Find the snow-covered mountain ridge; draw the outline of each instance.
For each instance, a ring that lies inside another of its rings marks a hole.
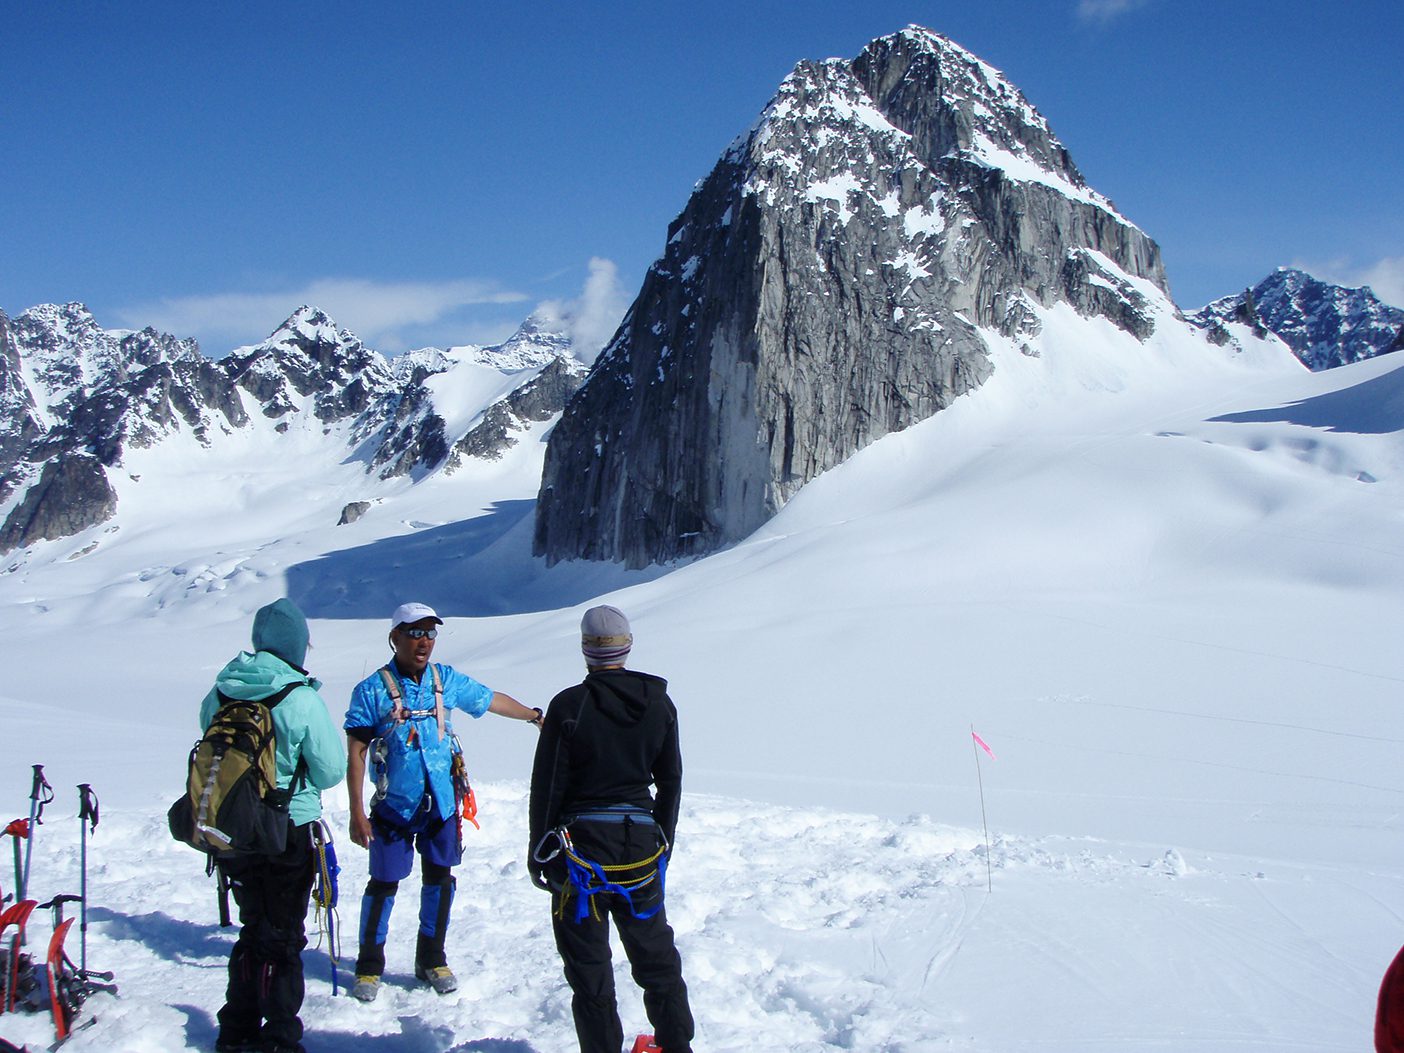
[[[549,560],[584,558],[643,565],[706,553],[750,535],[808,483],[877,439],[925,420],[991,378],[990,333],[1019,340],[1030,356],[1040,353],[1039,312],[1067,302],[1085,317],[1107,319],[1125,334],[1125,354],[1133,357],[1158,324],[1200,341],[1207,356],[1220,352],[1176,315],[1157,245],[1089,187],[1043,118],[1002,74],[940,34],[916,26],[871,42],[856,59],[799,62],[751,129],[728,147],[670,227],[666,244],[620,328],[550,438],[536,520],[536,552]]]
[[[205,449],[217,448],[248,429],[321,431],[326,438],[321,455],[331,465],[350,456],[379,482],[459,469],[465,458],[498,458],[527,427],[556,413],[585,373],[565,336],[545,329],[532,318],[502,346],[416,350],[391,363],[316,308],[302,307],[259,345],[237,349],[219,361],[204,358],[195,342],[147,330],[137,333],[103,330],[82,304],[36,306],[11,321],[0,313],[0,396],[6,416],[0,439],[0,551],[71,535],[110,520],[120,504],[113,477],[127,467],[133,451],[149,449],[184,434]]]
[[[1235,296],[1220,298],[1191,315],[1193,321],[1209,330],[1213,339],[1225,340],[1223,324],[1232,321],[1245,324],[1261,332],[1270,331],[1285,342],[1310,370],[1321,370],[1404,349],[1404,310],[1381,302],[1370,288],[1348,288],[1324,282],[1298,269],[1282,267],[1251,288]]]

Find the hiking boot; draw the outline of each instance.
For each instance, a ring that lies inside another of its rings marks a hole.
[[[446,966],[426,967],[416,965],[415,970],[416,979],[427,982],[436,992],[441,995],[457,991],[457,980],[451,969]]]
[[[215,1047],[217,1053],[262,1053],[265,1046],[259,1037],[243,1040],[218,1038]]]
[[[366,1003],[374,1001],[378,994],[382,977],[375,975],[358,975],[350,993],[353,998]]]

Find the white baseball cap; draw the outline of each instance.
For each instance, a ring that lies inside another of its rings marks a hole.
[[[439,624],[444,624],[443,621],[431,607],[423,603],[411,602],[398,606],[392,616],[391,625],[392,629],[426,619],[432,619]]]

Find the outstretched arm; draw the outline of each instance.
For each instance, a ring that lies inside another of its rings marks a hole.
[[[513,719],[531,722],[540,729],[542,718],[542,710],[524,706],[511,696],[501,692],[494,692],[487,711]]]

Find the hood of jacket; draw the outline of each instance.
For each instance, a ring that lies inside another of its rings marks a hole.
[[[215,688],[228,698],[242,700],[257,700],[267,698],[290,684],[306,684],[318,690],[321,685],[319,681],[269,651],[259,651],[254,653],[242,652],[228,663],[216,678]]]
[[[667,682],[663,678],[650,674],[624,669],[590,671],[584,682],[601,714],[620,726],[634,726],[642,721],[650,706],[666,697]]]

